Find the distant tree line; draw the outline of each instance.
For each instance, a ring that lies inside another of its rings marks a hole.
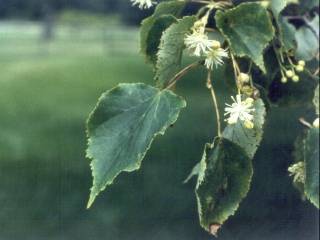
[[[15,18],[27,19],[32,20],[42,20],[48,17],[48,15],[53,15],[58,13],[63,10],[68,9],[73,9],[89,11],[99,13],[119,13],[122,17],[125,22],[133,24],[136,24],[140,22],[140,20],[150,13],[150,11],[141,11],[136,8],[132,8],[129,0],[0,0],[0,19]]]

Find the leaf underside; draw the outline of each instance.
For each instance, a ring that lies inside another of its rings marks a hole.
[[[173,24],[164,32],[162,36],[159,50],[157,56],[156,73],[156,77],[155,77],[157,81],[159,86],[164,86],[177,74],[180,69],[183,51],[185,48],[184,40],[186,35],[190,30],[194,24],[196,20],[196,16],[192,16],[188,17],[185,17],[177,22]]]
[[[164,134],[165,130],[177,120],[180,110],[186,106],[185,101],[170,91],[166,90],[161,91],[153,87],[143,84],[120,84],[115,88],[103,94],[99,101],[97,106],[89,118],[88,123],[88,140],[87,157],[92,159],[91,164],[93,179],[93,184],[88,205],[90,207],[98,194],[111,184],[116,177],[122,172],[130,172],[139,169],[142,161],[155,136],[160,134]]]
[[[225,129],[223,133],[223,137],[237,144],[244,149],[247,155],[251,158],[253,158],[260,143],[262,139],[263,135],[263,128],[265,121],[266,110],[263,101],[259,99],[255,101],[254,106],[255,110],[254,115],[254,129],[248,129],[243,125],[242,121],[238,121],[235,125],[228,125]]]
[[[217,26],[229,42],[230,47],[233,53],[237,56],[242,57],[246,56],[250,58],[262,71],[266,71],[263,58],[263,52],[273,38],[275,33],[272,23],[267,10],[258,3],[244,3],[232,9],[224,11],[218,11],[215,17]]]

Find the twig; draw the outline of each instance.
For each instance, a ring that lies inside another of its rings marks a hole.
[[[183,69],[178,73],[169,81],[167,87],[166,85],[165,89],[169,89],[173,87],[177,82],[178,81],[184,76],[191,70],[201,65],[201,62],[195,62],[197,63],[193,63],[189,65]]]
[[[214,104],[215,112],[216,112],[217,126],[218,136],[220,137],[222,136],[221,131],[220,113],[219,112],[218,103],[214,88],[213,87],[211,81],[211,72],[209,69],[207,78],[207,82],[206,84],[208,89],[210,90],[212,98]]]

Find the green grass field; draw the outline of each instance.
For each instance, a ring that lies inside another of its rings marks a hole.
[[[85,121],[101,93],[121,82],[138,82],[153,83],[151,67],[144,64],[143,57],[138,54],[138,33],[136,29],[122,28],[111,28],[105,33],[100,30],[86,29],[79,33],[60,27],[53,42],[40,41],[41,27],[35,23],[2,22],[0,26],[0,211],[0,240],[62,240],[66,239],[95,240],[189,240],[212,239],[199,227],[193,190],[194,181],[186,185],[181,184],[193,165],[200,160],[204,144],[212,139],[215,133],[215,122],[209,95],[204,87],[204,75],[195,71],[185,80],[185,87],[178,86],[177,91],[187,99],[188,107],[182,114],[175,127],[169,130],[166,136],[157,139],[145,160],[141,171],[130,174],[122,174],[115,184],[101,195],[91,210],[85,210],[91,179],[89,160],[85,158]],[[239,213],[228,222],[221,233],[221,240],[257,240],[314,239],[318,232],[316,225],[317,213],[311,205],[300,201],[298,193],[292,187],[286,169],[291,160],[292,143],[299,128],[294,119],[301,114],[292,110],[274,109],[270,114],[267,127],[278,126],[279,131],[266,134],[263,148],[259,150],[255,161],[256,171],[252,190],[241,206]],[[227,89],[217,73],[216,81],[219,89]],[[291,118],[275,118],[277,111],[285,116],[290,114]],[[219,99],[223,103],[229,95],[220,95]],[[258,179],[263,174],[264,182]]]

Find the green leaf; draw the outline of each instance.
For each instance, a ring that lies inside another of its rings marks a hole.
[[[255,110],[254,115],[254,129],[249,129],[245,128],[245,127],[241,121],[233,125],[228,125],[225,129],[222,135],[225,138],[235,143],[245,150],[246,154],[251,158],[253,158],[262,139],[263,135],[263,127],[264,127],[266,111],[265,106],[262,100],[260,99],[255,101],[254,106]]]
[[[145,33],[141,32],[141,51],[141,52],[145,54],[146,58],[147,61],[152,63],[155,64],[157,60],[157,53],[159,49],[160,40],[163,33],[169,26],[176,22],[177,22],[176,18],[170,15],[165,15],[154,19],[152,26],[149,30],[148,34],[145,35],[147,36],[142,36]],[[141,29],[143,30],[143,26]]]
[[[186,35],[190,30],[194,24],[195,21],[197,20],[195,16],[188,16],[171,25],[163,34],[161,40],[160,47],[159,51],[157,55],[156,74],[156,79],[160,86],[165,86],[168,81],[176,75],[180,68],[183,51],[185,48],[184,40]]]
[[[319,15],[316,14],[314,18],[310,21],[307,20],[307,24],[318,38],[319,38]]]
[[[201,161],[201,170],[198,179],[196,190],[199,212],[201,226],[215,236],[221,226],[229,217],[233,215],[238,208],[241,201],[248,193],[253,173],[252,161],[240,147],[227,139],[217,138],[213,147],[210,143],[206,145],[203,157]]]
[[[305,142],[305,149],[304,153],[305,161],[305,193],[308,199],[318,208],[319,208],[319,156],[319,128],[313,128],[308,131]]]
[[[264,73],[266,70],[264,65],[263,56],[264,49],[268,46],[269,42],[273,39],[275,32],[267,10],[258,3],[244,3],[232,9],[225,11],[218,11],[215,18],[216,18],[217,26],[221,31],[228,41],[232,52],[237,56],[242,57],[246,56],[252,59],[252,60]]]
[[[304,61],[309,61],[316,57],[317,54],[319,50],[319,46],[318,39],[316,35],[313,30],[306,26],[304,26],[297,30],[295,37],[297,37],[296,38],[298,49],[297,47],[296,55],[295,55],[297,59],[306,60]]]
[[[140,47],[141,51],[145,56],[147,61],[156,64],[156,54],[158,50],[162,34],[172,23],[176,22],[176,17],[178,17],[185,6],[185,2],[169,1],[167,2],[163,2],[158,4],[153,15],[145,19],[142,23],[140,31]]]
[[[283,17],[279,14],[290,4],[297,4],[300,2],[297,0],[271,0],[270,5],[270,7],[273,13],[276,22],[280,32],[279,36],[279,40],[280,40],[283,46],[285,51],[287,51],[287,52],[296,48],[295,37],[296,28],[291,24]]]
[[[88,205],[89,208],[94,201],[97,195],[113,182],[116,177],[122,172],[131,172],[140,168],[141,163],[155,136],[165,133],[165,130],[177,120],[180,110],[186,106],[185,101],[167,89],[162,91],[144,84],[120,84],[119,86],[103,94],[94,110],[90,116],[88,122],[88,142],[87,157],[92,159],[91,164],[93,179],[93,185]]]
[[[305,136],[306,135],[303,134],[299,135],[294,143],[294,150],[292,154],[294,162],[289,168],[288,170],[290,174],[293,178],[293,186],[300,192],[301,196],[302,199],[305,200],[305,192],[304,188],[305,182],[305,172],[304,151],[304,144]],[[301,167],[303,167],[304,168],[301,174]],[[298,169],[297,166],[301,166]],[[302,173],[302,178],[301,176]]]
[[[296,49],[297,45],[295,36],[296,32],[296,28],[285,19],[286,18],[280,17],[278,23],[279,21],[279,26],[281,33],[281,41],[285,51],[289,52],[291,50]]]
[[[299,1],[301,2],[301,8],[305,11],[309,11],[315,7],[319,6],[319,0],[303,0]]]
[[[278,17],[283,10],[284,10],[287,5],[294,3],[296,4],[300,2],[297,0],[271,0],[270,3],[271,9],[275,17],[275,18],[279,18]]]
[[[314,96],[313,103],[315,107],[316,114],[319,115],[319,83],[315,90],[315,94]]]

